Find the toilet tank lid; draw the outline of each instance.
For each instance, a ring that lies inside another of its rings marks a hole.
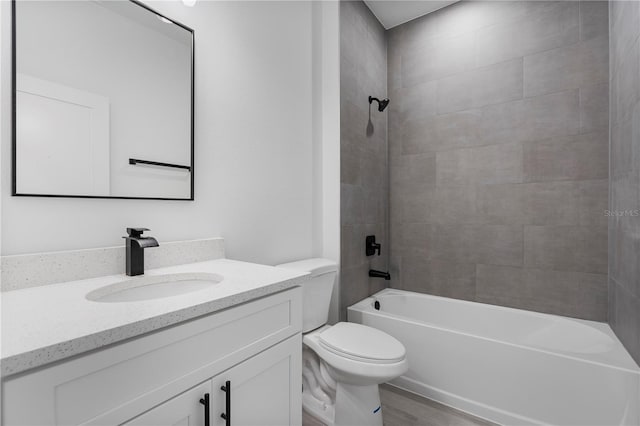
[[[313,258],[277,265],[277,267],[299,271],[308,272],[313,276],[321,275],[329,272],[333,272],[337,271],[337,263],[331,260],[322,258]]]

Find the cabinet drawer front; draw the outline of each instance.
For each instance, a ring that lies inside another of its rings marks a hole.
[[[121,423],[231,366],[301,331],[300,288],[295,288],[161,331],[10,380],[4,382],[4,424],[108,424]],[[39,401],[39,410],[33,410],[33,401]]]

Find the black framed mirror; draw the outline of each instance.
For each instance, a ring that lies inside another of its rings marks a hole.
[[[179,200],[194,200],[194,30],[134,0],[86,0],[52,1],[12,0],[13,160],[13,196]]]

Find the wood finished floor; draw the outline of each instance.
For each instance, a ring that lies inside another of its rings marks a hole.
[[[382,407],[384,426],[496,426],[496,424],[486,421],[446,406],[436,402],[385,384],[380,386],[380,394]],[[322,426],[324,425],[303,412],[303,426]]]

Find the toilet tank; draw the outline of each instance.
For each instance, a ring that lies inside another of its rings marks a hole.
[[[320,258],[314,258],[278,265],[278,267],[300,271],[309,272],[311,276],[309,280],[302,283],[303,308],[303,333],[313,330],[327,323],[329,313],[331,297],[337,273],[337,264],[331,260]]]

